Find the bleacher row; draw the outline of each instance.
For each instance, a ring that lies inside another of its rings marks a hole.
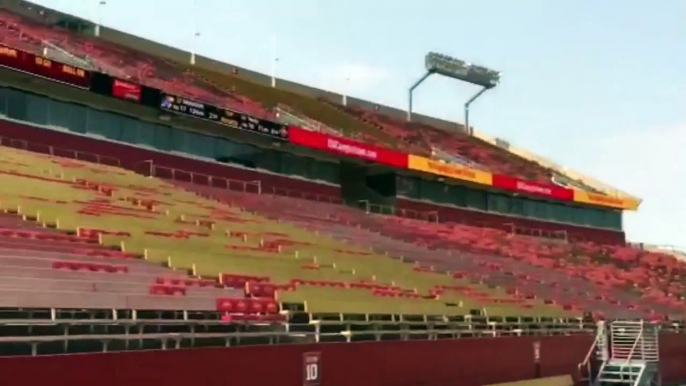
[[[326,203],[299,202],[285,197],[258,195],[247,195],[222,189],[185,185],[185,187],[267,215],[272,218],[295,223],[314,231],[323,232],[358,245],[373,247],[376,251],[412,262],[417,271],[448,272],[454,277],[468,277],[479,283],[506,288],[508,293],[522,299],[542,299],[545,304],[559,304],[568,310],[595,310],[598,316],[653,318],[660,314],[683,316],[683,302],[676,295],[683,293],[681,277],[684,264],[669,255],[641,251],[630,247],[605,246],[588,243],[563,243],[513,235],[499,230],[452,224],[440,224],[387,216],[371,216],[350,208]]]
[[[239,210],[248,209],[281,223],[288,222],[317,234],[326,234],[342,242],[364,247],[362,251],[340,246],[327,252],[368,258],[374,255],[389,255],[411,264],[414,286],[404,288],[393,283],[374,283],[374,274],[369,281],[320,280],[292,277],[256,288],[254,283],[270,280],[253,276],[229,275],[221,286],[235,291],[223,297],[233,298],[239,292],[260,298],[273,298],[282,293],[287,298],[298,287],[355,292],[364,288],[375,298],[390,297],[408,302],[410,308],[428,300],[433,303],[440,299],[457,298],[456,305],[468,303],[475,308],[497,312],[500,305],[513,306],[520,311],[558,308],[571,312],[591,311],[610,317],[658,317],[680,315],[680,300],[650,286],[661,281],[665,286],[662,291],[678,291],[681,264],[670,256],[640,252],[632,249],[581,244],[543,244],[539,240],[505,234],[498,231],[452,224],[436,224],[384,216],[372,215],[339,205],[184,184],[187,189],[218,198]],[[15,287],[31,289],[34,279],[55,276],[53,280],[39,282],[44,288],[66,292],[66,296],[56,296],[52,293],[33,298],[33,306],[74,307],[67,301],[80,298],[74,291],[105,292],[130,292],[125,294],[107,296],[106,308],[118,308],[122,304],[136,304],[138,308],[213,309],[224,293],[208,286],[208,281],[190,281],[186,278],[168,278],[161,267],[138,266],[130,253],[114,251],[95,242],[114,235],[130,237],[130,233],[115,230],[79,231],[81,236],[41,236],[27,229],[27,224],[11,214],[2,217],[5,229],[0,232],[0,245],[8,251],[3,258],[9,270],[38,276],[8,282],[6,292],[11,294]],[[303,242],[286,239],[279,232],[272,232],[281,238],[277,243],[260,239],[258,247],[243,246],[250,232],[227,231],[227,237],[243,240],[238,245],[222,246],[241,254],[247,251],[276,253]],[[252,303],[230,301],[222,303],[239,314],[276,315],[274,303]],[[324,271],[336,265],[326,261],[323,256],[302,262],[299,270],[311,276],[329,277]],[[107,283],[75,282],[60,280],[83,272],[99,274]],[[123,263],[103,263],[65,255],[75,251],[92,257],[123,258]],[[85,164],[52,160],[75,170]],[[102,185],[94,184],[100,194],[112,195],[115,188],[102,189]],[[338,270],[344,275],[353,276],[361,267]],[[181,241],[203,233],[183,231]],[[145,231],[147,235],[168,236],[170,233]],[[154,295],[168,295],[162,304]],[[22,152],[14,154],[20,158],[33,156]],[[4,160],[12,168],[12,156]],[[120,213],[110,208],[108,213],[115,216]],[[664,281],[664,274],[669,274],[672,281]],[[173,266],[170,259],[163,259],[166,265]],[[130,293],[135,289],[143,290],[141,294]],[[15,168],[4,172],[19,174]],[[32,197],[28,200],[41,202],[40,198]],[[627,264],[639,260],[640,265]],[[631,284],[634,288],[621,290]]]
[[[246,81],[236,74],[222,74],[181,63],[176,63],[100,39],[71,33],[58,27],[51,27],[34,20],[3,10],[0,14],[0,43],[42,55],[46,43],[55,46],[107,73],[177,94],[229,108],[267,119],[276,119],[275,111],[279,105],[294,113],[301,113],[305,119],[312,118],[334,128],[340,128],[346,136],[399,148],[412,153],[429,156],[438,148],[473,167],[544,183],[551,183],[551,178],[556,172],[457,130],[450,133],[422,123],[407,122],[384,114],[382,110],[343,106],[328,100],[306,97]]]

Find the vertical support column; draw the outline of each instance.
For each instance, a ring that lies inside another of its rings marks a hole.
[[[607,327],[604,321],[598,321],[597,324],[597,347],[599,360],[604,362],[609,359],[608,342],[608,338]]]
[[[489,89],[485,87],[482,89],[470,99],[466,102],[464,106],[465,112],[465,127],[466,131],[470,136],[473,135],[473,131],[470,126],[469,121],[469,117],[470,105],[485,92]]]
[[[410,122],[412,118],[413,102],[413,91],[425,80],[433,73],[430,71],[423,76],[414,84],[411,87],[408,91],[408,102],[407,121]]]

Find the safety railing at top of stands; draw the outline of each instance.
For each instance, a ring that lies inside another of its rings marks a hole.
[[[290,119],[294,121],[294,123],[301,126],[306,129],[318,132],[322,132],[337,136],[341,136],[343,135],[341,131],[334,129],[314,119],[302,116],[289,107],[281,104],[276,107],[276,112],[277,118],[287,121]]]
[[[122,342],[128,351],[136,348],[129,346],[129,342],[144,340],[158,342],[160,350],[182,349],[184,340],[196,348],[195,343],[205,339],[205,347],[227,347],[240,344],[239,342],[249,339],[260,339],[251,344],[270,345],[290,342],[311,343],[333,341],[351,343],[362,339],[352,339],[356,336],[376,341],[384,337],[388,340],[411,340],[413,335],[420,336],[428,335],[430,340],[438,340],[439,335],[443,338],[458,339],[470,337],[488,337],[537,335],[544,336],[556,334],[562,335],[581,334],[586,333],[581,330],[558,329],[506,330],[499,331],[491,330],[467,330],[463,328],[440,330],[402,329],[397,331],[369,330],[346,330],[331,332],[325,332],[316,327],[316,331],[296,331],[282,330],[217,332],[197,332],[193,329],[189,332],[155,332],[116,334],[95,334],[73,335],[69,334],[24,336],[0,336],[0,344],[11,344],[15,346],[26,345],[30,346],[30,356],[54,355],[53,350],[48,354],[41,353],[39,349],[43,344],[60,343],[64,354],[69,353],[69,342],[87,341],[100,343],[100,346],[92,345],[87,352],[109,352],[113,347],[115,342]],[[154,321],[145,321],[150,325],[154,325]],[[256,323],[265,326],[269,323]]]
[[[368,200],[360,200],[358,203],[358,207],[364,210],[368,214],[373,214],[391,215],[413,219],[422,220],[429,222],[438,223],[439,221],[439,215],[437,211],[419,211],[410,209],[398,208],[394,206],[377,204],[372,203]]]
[[[321,202],[336,204],[342,204],[343,200],[339,197],[332,196],[319,194],[296,190],[292,190],[283,188],[275,187],[269,187],[264,189],[262,193],[293,198],[297,198]]]
[[[96,69],[92,62],[92,58],[86,58],[80,57],[69,51],[68,48],[61,46],[62,42],[42,39],[40,44],[43,46],[42,53],[44,57],[59,61],[64,63],[69,64],[89,70],[93,70]]]
[[[40,153],[63,158],[67,158],[104,165],[117,167],[121,167],[121,163],[118,158],[70,149],[53,146],[40,143],[30,142],[22,139],[18,139],[0,136],[0,146],[4,146],[28,151],[36,153]]]
[[[196,172],[155,164],[152,160],[146,160],[135,165],[134,170],[138,173],[146,176],[193,184],[249,193],[262,194],[261,181],[247,181],[237,180]]]

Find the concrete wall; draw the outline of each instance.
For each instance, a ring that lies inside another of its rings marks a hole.
[[[457,340],[305,345],[289,345],[143,352],[0,359],[0,373],[5,385],[53,385],[148,386],[153,385],[176,386],[203,385],[270,386],[302,386],[302,355],[307,352],[321,352],[321,384],[327,386],[411,386],[449,385],[472,386],[535,378],[533,346],[534,338],[523,338],[465,339]],[[578,362],[582,360],[592,340],[589,336],[549,337],[541,340],[541,376],[564,375],[573,372]]]
[[[321,352],[321,384],[326,386],[475,386],[535,378],[533,343],[537,340],[541,342],[540,377],[575,374],[579,362],[583,360],[592,342],[592,336],[584,336],[548,337],[468,338],[456,340],[304,345],[288,345],[158,351],[146,351],[122,353],[5,358],[0,360],[0,377],[6,385],[40,386],[51,385],[146,386],[154,385],[175,386],[203,385],[270,386],[302,386],[302,357],[305,352]],[[686,335],[663,336],[661,343],[663,381],[670,382],[686,379]]]

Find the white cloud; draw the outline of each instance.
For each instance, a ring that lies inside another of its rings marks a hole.
[[[637,213],[628,213],[625,217],[625,227],[629,239],[651,243],[686,246],[686,124],[649,130],[628,132],[604,137],[594,143],[586,144],[582,156],[585,160],[585,169],[605,181],[640,197],[644,200]]]

